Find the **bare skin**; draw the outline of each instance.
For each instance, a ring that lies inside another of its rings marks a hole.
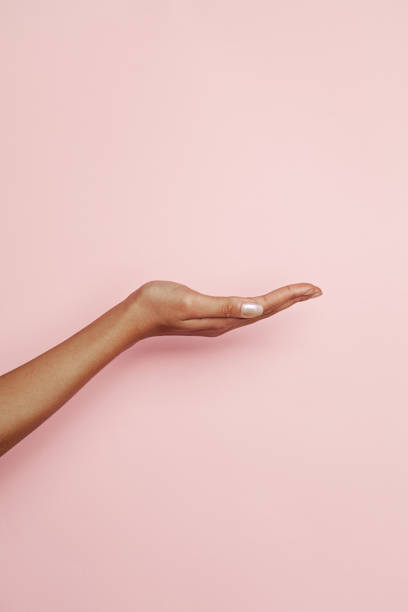
[[[212,296],[198,292],[185,285],[169,281],[155,280],[144,284],[119,303],[82,329],[59,344],[20,366],[0,376],[0,456],[6,452],[35,429],[62,406],[99,371],[117,356],[139,341],[150,337],[166,335],[218,336],[239,327],[257,322],[299,302],[321,295],[323,291],[309,283],[299,283],[285,286],[256,297]],[[246,314],[241,311],[241,306],[248,303],[262,305],[262,314]]]

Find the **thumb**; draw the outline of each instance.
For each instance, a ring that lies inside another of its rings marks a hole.
[[[323,292],[319,288],[309,283],[297,283],[284,286],[263,295],[252,298],[235,296],[221,297],[211,296],[204,294],[199,294],[196,317],[198,318],[217,317],[248,318],[260,316],[264,313],[271,313],[302,299],[308,299],[321,294]]]
[[[250,318],[251,317],[260,316],[263,312],[263,305],[255,299],[232,296],[224,297],[218,297],[205,295],[201,295],[198,308],[199,312],[196,316],[201,318],[214,317]]]

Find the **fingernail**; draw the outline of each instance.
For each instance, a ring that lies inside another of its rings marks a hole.
[[[262,314],[263,312],[263,306],[259,304],[255,303],[243,303],[241,309],[241,315],[250,317],[253,316],[258,316]]]

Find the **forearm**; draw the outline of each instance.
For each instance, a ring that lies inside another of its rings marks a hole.
[[[127,299],[119,303],[88,325],[64,341],[33,359],[0,377],[0,456],[37,427],[66,402],[98,372],[114,358],[144,336],[137,328],[133,302]]]
[[[217,336],[247,324],[261,320],[295,304],[322,294],[321,289],[309,283],[298,283],[284,286],[255,298],[235,296],[211,296],[193,290],[186,285],[171,281],[155,280],[143,284],[125,299],[68,339],[37,357],[0,377],[0,456],[32,431],[76,393],[93,376],[115,357],[141,339],[160,335]]]

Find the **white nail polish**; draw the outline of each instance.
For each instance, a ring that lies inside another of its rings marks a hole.
[[[241,314],[246,317],[257,316],[261,315],[263,313],[263,309],[262,305],[254,303],[243,303],[241,309]]]

